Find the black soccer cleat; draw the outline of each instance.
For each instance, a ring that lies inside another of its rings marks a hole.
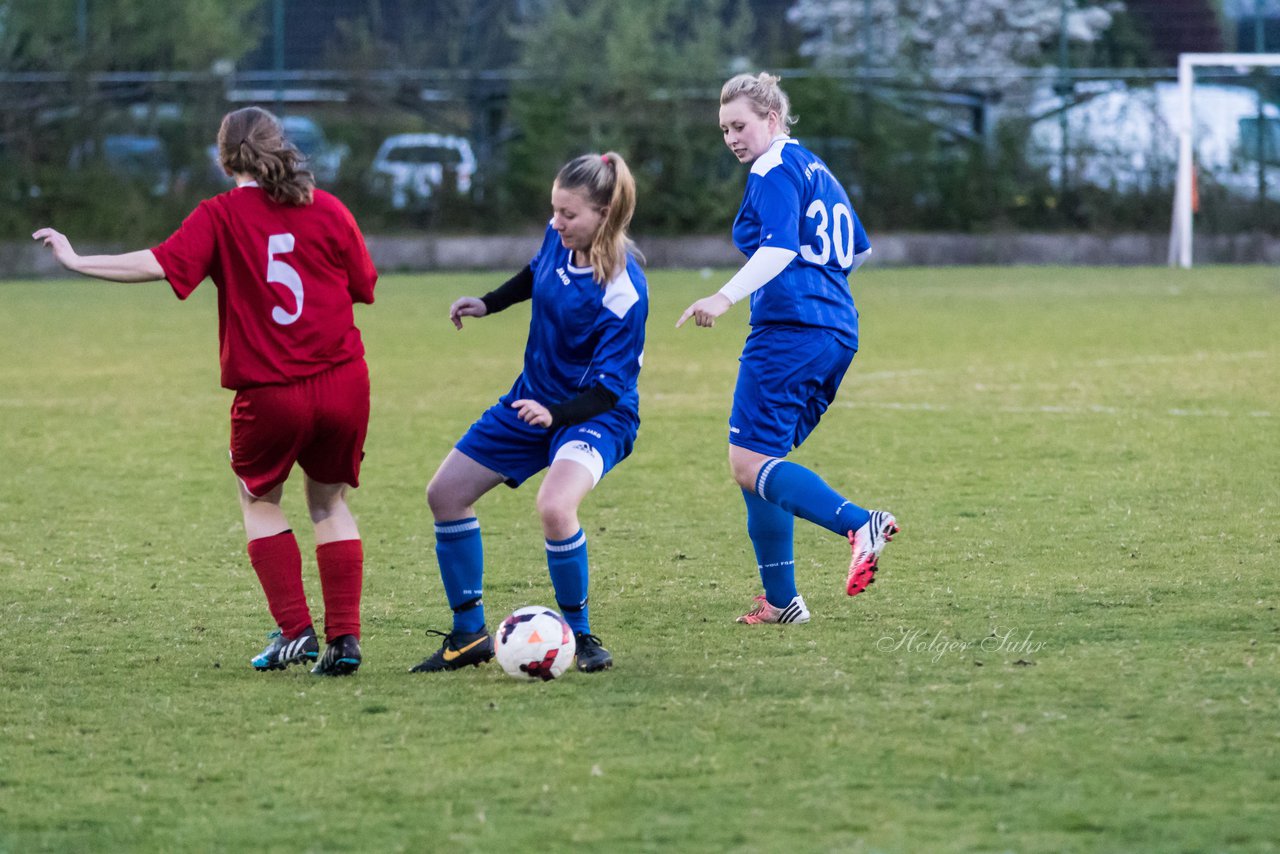
[[[428,629],[427,634],[441,636],[443,640],[441,647],[435,653],[412,668],[410,672],[419,673],[456,670],[468,666],[478,666],[493,659],[494,655],[493,641],[486,629],[482,627],[479,632],[469,633],[455,631],[446,633]]]
[[[601,640],[593,634],[583,632],[574,634],[576,645],[576,665],[578,670],[584,672],[597,672],[611,668],[613,664],[612,656],[602,645]]]
[[[311,671],[312,675],[325,676],[342,676],[356,673],[362,662],[361,649],[357,638],[353,634],[340,635],[327,645],[323,655],[317,664]]]
[[[315,661],[319,653],[318,640],[313,628],[309,626],[293,638],[287,640],[279,629],[268,635],[270,642],[262,652],[250,661],[254,669],[259,671],[284,670],[291,664],[300,663],[309,663]]]

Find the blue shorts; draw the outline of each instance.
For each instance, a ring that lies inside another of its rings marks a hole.
[[[820,328],[776,325],[766,325],[754,328],[748,337],[742,354],[729,425],[729,444],[774,457],[784,457],[794,448],[798,448],[813,430],[833,400],[856,351],[842,343],[835,335]]]
[[[631,453],[639,424],[638,418],[632,412],[615,408],[588,421],[562,428],[550,430],[523,422],[508,404],[500,402],[487,409],[455,445],[461,453],[503,476],[508,486],[516,488],[526,480],[549,466],[558,455],[579,461],[591,471],[596,481]]]

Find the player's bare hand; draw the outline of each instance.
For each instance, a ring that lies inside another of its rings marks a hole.
[[[452,304],[449,312],[450,320],[459,331],[463,328],[462,317],[484,317],[487,313],[487,308],[481,299],[473,297],[461,297]]]
[[[511,407],[517,410],[518,417],[523,421],[531,425],[547,428],[552,424],[552,416],[545,406],[538,402],[530,399],[520,399],[512,402]]]
[[[32,236],[34,240],[41,241],[43,245],[51,249],[55,260],[66,268],[71,269],[78,257],[65,235],[52,228],[45,227],[34,232]]]
[[[687,308],[676,323],[676,328],[681,327],[691,316],[699,327],[713,327],[716,319],[733,306],[729,299],[722,294],[717,292],[694,303]]]

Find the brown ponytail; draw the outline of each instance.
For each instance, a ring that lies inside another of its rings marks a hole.
[[[310,204],[315,184],[312,173],[302,168],[303,156],[285,137],[280,121],[271,113],[259,107],[247,107],[227,114],[222,120],[217,139],[220,164],[229,172],[252,175],[264,190],[277,202],[298,206]]]
[[[626,163],[618,153],[610,151],[603,154],[586,154],[574,159],[562,167],[556,178],[556,184],[563,189],[580,191],[593,205],[608,210],[592,240],[588,255],[594,279],[603,286],[612,281],[625,266],[627,253],[643,259],[627,232],[636,206],[636,189],[634,179]]]

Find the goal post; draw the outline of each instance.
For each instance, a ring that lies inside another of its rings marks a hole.
[[[1193,95],[1196,68],[1208,66],[1227,67],[1280,67],[1280,53],[1184,53],[1179,56],[1178,71],[1178,104],[1177,111],[1178,159],[1168,261],[1169,266],[1178,266],[1185,269],[1192,266],[1194,155],[1194,132]]]

